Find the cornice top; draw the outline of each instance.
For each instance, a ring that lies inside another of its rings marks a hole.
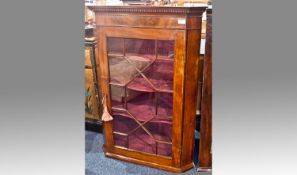
[[[88,6],[89,9],[95,12],[100,13],[147,13],[176,14],[201,14],[205,11],[207,6],[201,6],[197,7],[191,6],[192,7],[178,6],[143,6],[139,5],[139,6],[132,5],[128,6],[129,5],[117,6],[111,6],[99,5],[96,5],[92,6]]]

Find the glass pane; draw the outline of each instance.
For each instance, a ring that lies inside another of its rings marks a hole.
[[[112,55],[123,55],[124,51],[123,45],[124,41],[124,39],[120,38],[115,38],[111,37],[107,39],[107,44],[108,48],[107,49],[109,54]]]
[[[155,55],[155,51],[156,41],[154,40],[136,39],[125,39],[124,41],[125,43],[126,55],[137,55],[144,56],[151,55]]]
[[[110,82],[112,113],[114,117],[113,123],[114,125],[114,135],[115,145],[138,151],[165,156],[171,156],[172,152],[172,123],[173,91],[174,54],[174,41],[165,41],[142,39],[118,38],[108,38],[108,51]]]
[[[157,47],[158,57],[160,58],[169,59],[173,59],[174,57],[174,41],[160,40],[158,41],[157,42]]]
[[[171,141],[172,135],[172,125],[170,122],[162,121],[163,122],[157,121],[159,122],[153,122],[146,124],[146,127],[152,134],[155,139],[156,143],[155,142],[156,146],[155,153],[161,155],[166,156],[170,156],[171,154],[172,148],[171,150],[172,144],[172,139]]]

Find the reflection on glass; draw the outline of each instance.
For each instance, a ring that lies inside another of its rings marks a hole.
[[[115,145],[129,149],[164,156],[171,156],[172,150],[172,120],[173,90],[174,49],[174,41],[165,40],[132,39],[130,38],[108,38],[108,54],[110,81],[110,86],[111,94],[114,131],[114,137]]]

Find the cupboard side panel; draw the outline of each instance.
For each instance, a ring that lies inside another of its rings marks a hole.
[[[194,134],[196,122],[196,117],[197,95],[198,75],[200,48],[200,41],[201,37],[200,30],[187,30],[187,55],[186,59],[185,82],[185,89],[183,121],[183,126],[182,157],[182,165],[186,165],[192,163],[194,155],[193,156],[194,150]]]
[[[175,52],[174,74],[174,91],[173,100],[174,98],[173,105],[173,139],[172,137],[173,145],[172,151],[173,153],[173,166],[178,167],[182,166],[181,165],[181,153],[182,131],[182,124],[183,108],[184,84],[185,62],[185,31],[180,31],[176,33]]]

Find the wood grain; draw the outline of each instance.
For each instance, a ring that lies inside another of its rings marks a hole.
[[[206,43],[204,63],[204,77],[202,97],[201,114],[200,140],[200,145],[198,165],[200,170],[203,171],[211,169],[212,165],[212,156],[211,152],[212,136],[212,13],[211,9],[207,9],[207,22],[206,39]]]
[[[198,87],[197,88],[199,61],[200,53],[200,41],[201,35],[200,30],[189,30],[187,33],[187,55],[185,73],[185,86],[184,108],[183,121],[183,129],[182,158],[182,165],[187,164],[193,161],[194,153],[193,155],[194,149],[194,133],[196,122],[197,91]]]
[[[173,166],[177,167],[181,167],[181,159],[180,159],[182,148],[181,148],[183,127],[182,123],[183,117],[183,110],[184,88],[184,71],[186,55],[185,56],[186,42],[186,33],[185,31],[181,33],[177,33],[176,40],[180,42],[176,42],[176,46],[175,50],[176,58],[174,64],[174,69],[175,67],[174,74],[174,84],[173,91],[174,89],[173,100],[174,100],[173,105],[173,131],[172,136],[173,146],[172,150],[173,154]]]

